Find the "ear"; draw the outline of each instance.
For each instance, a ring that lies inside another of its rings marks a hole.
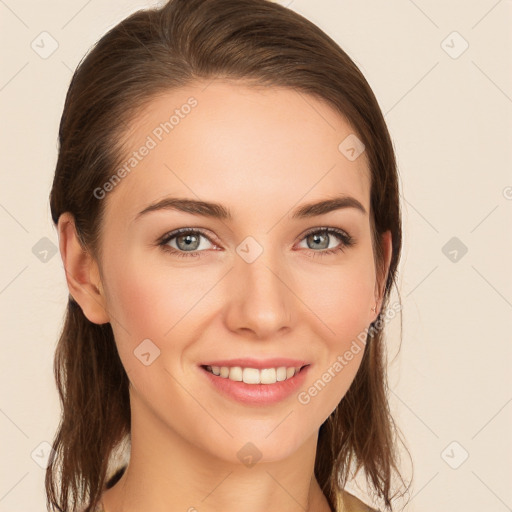
[[[99,270],[97,263],[90,253],[84,249],[77,235],[74,218],[71,213],[67,212],[59,216],[58,227],[59,247],[65,271],[69,291],[73,298],[80,306],[87,319],[96,324],[108,323],[109,319],[106,308],[106,303],[102,288]]]
[[[374,313],[372,323],[377,318],[380,313],[382,306],[382,300],[389,271],[390,264],[392,256],[392,238],[391,231],[388,230],[381,235],[384,261],[384,268],[382,272],[377,274],[375,288],[375,301],[377,305],[376,311]]]

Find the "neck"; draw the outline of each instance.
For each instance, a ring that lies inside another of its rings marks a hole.
[[[271,460],[263,454],[255,465],[241,463],[236,454],[244,444],[233,440],[233,453],[221,458],[206,446],[199,446],[189,443],[177,432],[151,414],[139,414],[140,408],[132,406],[131,443],[130,462],[121,479],[110,489],[105,492],[102,500],[105,512],[134,512],[142,510],[153,512],[185,511],[190,512],[239,512],[265,512],[270,509],[285,512],[332,512],[314,475],[314,465],[318,432],[314,433],[300,448],[282,460]],[[248,444],[245,449],[250,453],[251,449]]]

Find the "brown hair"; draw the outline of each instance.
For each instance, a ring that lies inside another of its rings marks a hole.
[[[395,282],[401,247],[401,222],[397,168],[391,139],[375,96],[359,69],[343,50],[317,26],[295,12],[266,0],[171,0],[162,7],[135,12],[105,34],[76,69],[69,86],[59,129],[59,153],[50,199],[52,218],[56,225],[62,212],[71,212],[82,246],[94,256],[99,256],[99,238],[104,204],[92,192],[106,182],[123,160],[125,147],[120,143],[132,119],[157,95],[204,79],[225,78],[256,85],[288,87],[321,99],[346,118],[365,145],[371,176],[370,214],[373,246],[378,276],[384,278],[384,261],[380,235],[390,229],[392,236],[392,259],[383,290],[381,313],[370,329],[361,366],[349,390],[329,418],[320,427],[315,466],[316,477],[332,509],[336,510],[350,469],[364,469],[368,483],[387,508],[391,509],[394,472],[400,477],[396,448],[397,432],[388,408],[385,351],[382,328],[374,328],[386,311],[391,287]],[[130,410],[127,375],[119,358],[110,324],[98,325],[90,322],[70,295],[63,329],[56,349],[54,371],[63,410],[45,480],[48,510],[76,510],[85,505],[84,512],[91,512],[102,496],[113,451],[130,435]]]

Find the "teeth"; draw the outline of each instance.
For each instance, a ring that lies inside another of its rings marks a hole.
[[[234,367],[207,366],[206,369],[215,375],[235,381],[242,381],[247,384],[272,384],[289,379],[290,378],[300,371],[300,367],[283,367],[262,369]]]
[[[228,373],[225,377],[229,378],[234,381],[242,381],[243,379],[243,371],[241,367],[233,367],[231,368],[226,368],[228,369]]]

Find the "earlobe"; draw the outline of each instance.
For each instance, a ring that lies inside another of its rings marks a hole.
[[[87,319],[96,324],[108,323],[109,319],[106,308],[106,303],[101,284],[99,271],[97,263],[90,253],[84,249],[78,238],[73,215],[67,212],[59,216],[58,227],[59,247],[65,271],[68,288],[71,295],[80,306]]]

